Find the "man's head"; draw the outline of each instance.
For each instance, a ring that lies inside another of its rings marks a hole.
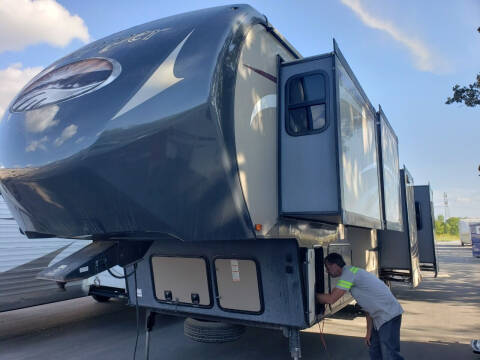
[[[337,277],[341,275],[342,274],[342,270],[345,265],[343,258],[340,254],[336,253],[331,253],[326,256],[324,260],[325,262],[325,267],[328,274],[333,277]]]

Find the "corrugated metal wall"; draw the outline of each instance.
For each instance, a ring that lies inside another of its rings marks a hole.
[[[0,194],[0,311],[5,311],[88,295],[88,280],[68,283],[65,290],[60,289],[55,282],[36,279],[36,275],[45,268],[89,244],[89,241],[82,241],[67,239],[29,239],[20,233],[18,226],[11,214],[2,196]]]

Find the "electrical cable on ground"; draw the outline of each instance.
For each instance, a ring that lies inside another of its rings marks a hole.
[[[326,353],[328,359],[331,360],[332,360],[332,357],[331,357],[327,347],[327,344],[324,335],[324,331],[325,319],[321,321],[322,325],[320,325],[320,322],[317,323],[319,330],[320,337],[321,341]]]
[[[137,278],[136,273],[137,267],[137,263],[135,263],[133,272],[134,276],[134,285],[135,297],[136,317],[136,337],[134,350],[133,359],[134,360],[136,359],[136,353],[138,344],[139,334],[139,308],[138,303],[137,282]]]

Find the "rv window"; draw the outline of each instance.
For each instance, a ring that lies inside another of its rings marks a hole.
[[[288,115],[286,124],[288,134],[295,136],[308,134],[320,131],[326,126],[326,82],[323,74],[313,73],[315,74],[306,74],[292,78],[287,83]]]
[[[417,230],[421,230],[423,226],[422,225],[421,208],[420,204],[419,202],[415,202],[416,219],[417,229]]]

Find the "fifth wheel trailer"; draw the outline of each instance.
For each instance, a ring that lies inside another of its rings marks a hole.
[[[460,241],[462,246],[467,245],[472,245],[472,233],[476,233],[476,227],[480,225],[480,218],[465,218],[459,220],[459,233]]]
[[[376,121],[378,115],[335,42],[333,52],[304,59],[268,22],[265,17],[246,4],[218,7],[172,16],[129,29],[98,40],[55,62],[26,85],[12,102],[0,125],[0,188],[22,231],[30,238],[54,237],[93,240],[92,244],[40,273],[41,278],[64,282],[85,279],[118,264],[125,268],[130,304],[147,308],[150,321],[157,312],[189,317],[185,323],[186,333],[197,340],[219,341],[197,332],[205,320],[282,329],[288,337],[292,358],[300,358],[299,332],[350,302],[349,294],[327,309],[315,303],[315,292],[328,292],[336,283],[324,273],[323,258],[329,251],[341,252],[349,263],[379,273],[377,231],[394,225],[400,205],[400,196],[382,200],[381,194],[400,193],[397,170],[398,158],[388,161],[388,171],[381,167]]]

